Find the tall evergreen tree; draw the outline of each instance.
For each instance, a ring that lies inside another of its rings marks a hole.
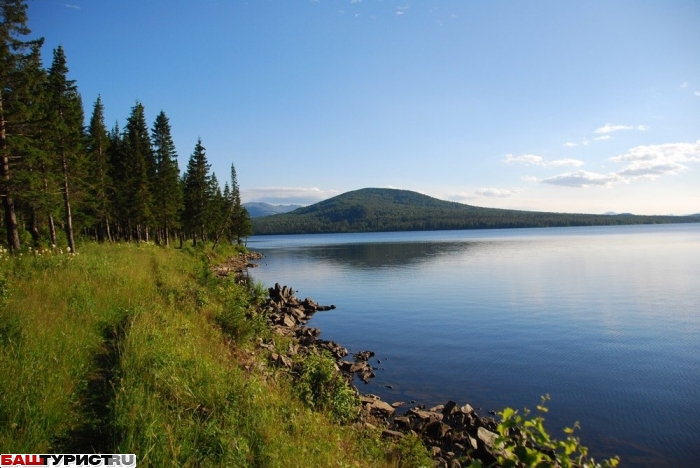
[[[137,101],[126,124],[124,138],[124,155],[126,168],[125,179],[125,188],[128,194],[125,199],[128,203],[129,222],[134,224],[137,240],[149,241],[148,226],[153,220],[153,204],[151,184],[154,177],[155,167],[148,128],[146,123],[144,106]]]
[[[193,152],[189,159],[187,169],[183,179],[184,183],[184,191],[183,195],[184,201],[183,224],[193,238],[193,245],[196,246],[198,234],[204,240],[206,232],[207,212],[210,203],[211,183],[211,177],[209,173],[210,166],[207,161],[205,151],[200,138],[197,143]]]
[[[54,153],[60,163],[60,171],[62,178],[62,191],[65,215],[64,226],[68,244],[71,252],[76,252],[73,227],[73,218],[71,206],[71,188],[79,186],[75,183],[84,180],[83,172],[85,169],[83,123],[84,119],[81,99],[74,81],[67,78],[68,70],[65,54],[63,49],[60,45],[54,52],[52,65],[48,73],[48,89],[47,98],[49,103],[48,118],[49,130],[47,134],[51,141]]]
[[[16,95],[16,104],[26,120],[15,125],[13,177],[16,188],[18,206],[24,214],[28,230],[33,238],[35,245],[40,243],[40,228],[48,219],[49,225],[53,228],[53,214],[59,203],[55,196],[59,191],[56,186],[53,171],[50,170],[52,157],[46,136],[46,119],[47,115],[46,86],[47,74],[42,65],[40,50],[41,43],[36,43],[31,46],[31,51],[20,64],[23,84]],[[51,240],[55,245],[55,229],[51,230]]]
[[[22,101],[22,95],[26,96],[27,86],[26,69],[22,64],[33,54],[38,54],[43,40],[30,41],[23,39],[31,33],[27,26],[26,3],[22,0],[0,0],[0,191],[4,212],[4,221],[9,249],[13,251],[19,250],[20,244],[15,199],[17,195],[17,187],[13,180],[12,163],[20,160],[21,139],[28,137],[24,126],[32,119],[27,114],[28,108]]]
[[[231,230],[236,240],[237,244],[241,244],[241,239],[250,235],[252,231],[252,226],[249,215],[245,207],[242,206],[239,187],[236,170],[233,162],[231,165],[231,185],[232,211]]]
[[[129,216],[128,202],[127,177],[126,179],[127,169],[123,137],[118,124],[116,121],[109,133],[109,144],[107,149],[109,165],[110,170],[109,175],[112,181],[111,189],[109,194],[111,215],[114,220],[112,227],[113,235],[126,240],[130,240],[131,232],[127,229]]]
[[[104,122],[104,108],[100,96],[98,95],[89,124],[87,136],[86,151],[90,164],[90,183],[92,203],[97,221],[97,236],[99,241],[103,242],[105,238],[111,242],[112,238],[110,230],[110,195],[112,191],[111,171],[108,147],[109,149],[110,138]]]
[[[171,136],[171,129],[168,118],[162,110],[155,120],[151,135],[155,162],[155,179],[153,195],[156,222],[165,246],[169,245],[170,229],[179,227],[181,214],[183,207],[183,198],[182,189],[179,178],[180,173],[175,146]]]

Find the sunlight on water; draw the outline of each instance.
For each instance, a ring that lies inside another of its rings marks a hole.
[[[360,390],[379,394],[388,401],[416,401],[431,404],[443,403],[449,399],[487,409],[534,406],[545,392],[553,396],[548,422],[553,433],[579,419],[583,438],[598,456],[620,454],[626,466],[687,466],[695,461],[700,445],[700,318],[697,286],[700,282],[700,225],[668,225],[578,228],[253,237],[248,246],[267,255],[251,275],[266,284],[288,284],[320,303],[338,305],[337,311],[315,315],[311,325],[321,328],[325,339],[335,340],[355,352],[366,348],[376,352],[377,378]]]

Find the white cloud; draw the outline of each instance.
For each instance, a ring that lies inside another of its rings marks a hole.
[[[530,154],[526,154],[518,156],[514,156],[511,154],[507,154],[505,161],[507,163],[519,163],[529,165],[543,165],[543,158],[540,156]]]
[[[700,91],[695,91],[694,94],[695,96],[699,96],[700,98]]]
[[[522,181],[527,182],[541,182],[541,179],[537,178],[539,177],[531,176],[522,176],[521,179]]]
[[[610,186],[617,183],[629,183],[635,180],[654,180],[665,175],[675,175],[689,169],[686,163],[695,163],[700,162],[700,140],[693,143],[670,143],[658,145],[645,145],[632,148],[624,154],[610,158],[611,162],[627,164],[623,168],[615,172],[603,174],[579,170],[575,172],[563,174],[541,180],[538,182],[571,187]]]
[[[514,189],[507,189],[485,188],[479,188],[474,191],[474,193],[479,196],[490,197],[505,198],[509,197],[520,192],[520,190],[516,188]]]
[[[579,143],[573,142],[567,142],[562,146],[567,147],[575,147],[579,146]]]
[[[629,125],[614,125],[607,122],[605,125],[596,129],[593,133],[600,134],[605,134],[617,131],[626,130],[630,130],[634,128],[633,126]]]
[[[408,11],[410,7],[408,6],[398,6],[400,7],[396,7],[396,15],[400,15],[399,16],[403,15]]]
[[[72,4],[65,4],[63,5],[67,8],[79,10],[81,9],[80,6]]]
[[[341,192],[334,190],[323,190],[313,187],[256,187],[258,188],[241,189],[241,197],[244,202],[265,202],[273,204],[297,204],[308,205],[337,195]]]
[[[355,4],[356,3],[360,3],[363,1],[361,0],[351,0],[351,3]]]
[[[612,136],[607,134],[599,137],[597,137],[594,139],[598,141],[603,140],[607,140],[612,138]]]
[[[554,160],[545,164],[545,165],[550,166],[558,167],[559,166],[573,166],[578,167],[584,165],[584,162],[576,159],[570,158],[565,158],[567,159]]]
[[[638,125],[637,129],[640,131],[646,131],[650,129],[650,126],[646,125]]]
[[[611,161],[616,162],[647,161],[653,161],[659,163],[663,163],[700,162],[700,139],[696,142],[692,143],[670,143],[658,145],[644,145],[631,148],[627,153],[610,158]]]
[[[615,183],[624,182],[624,178],[615,173],[601,174],[581,170],[572,173],[568,173],[544,179],[540,182],[544,183],[572,187],[580,187],[601,186],[606,187]]]
[[[514,156],[509,153],[504,161],[507,163],[518,163],[527,165],[546,166],[564,166],[568,165],[575,166],[580,166],[584,164],[584,162],[576,159],[569,158],[549,161],[545,161],[541,156],[530,154],[526,154],[518,156]]]
[[[630,165],[626,168],[616,173],[624,177],[641,178],[653,180],[665,174],[674,175],[679,173],[688,167],[677,163],[650,164],[643,162],[636,162]]]
[[[681,88],[687,88],[688,86],[688,82],[683,82],[681,86]]]

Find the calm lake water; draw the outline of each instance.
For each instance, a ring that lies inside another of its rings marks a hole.
[[[252,237],[247,246],[266,255],[250,276],[270,287],[276,282],[294,287],[299,298],[309,297],[324,305],[336,304],[337,310],[317,313],[309,325],[322,329],[322,338],[337,341],[351,351],[374,350],[377,377],[369,384],[356,383],[362,392],[379,394],[387,401],[414,401],[431,405],[453,400],[482,408],[481,414],[507,406],[534,408],[543,394],[552,395],[545,425],[559,438],[561,428],[580,421],[580,436],[596,457],[620,454],[624,466],[700,466],[700,225],[678,225],[314,235]]]

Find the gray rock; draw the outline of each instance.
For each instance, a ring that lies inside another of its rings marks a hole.
[[[477,431],[477,436],[487,447],[492,448],[494,447],[496,438],[499,436],[495,433],[488,430],[483,427],[479,427]]]

